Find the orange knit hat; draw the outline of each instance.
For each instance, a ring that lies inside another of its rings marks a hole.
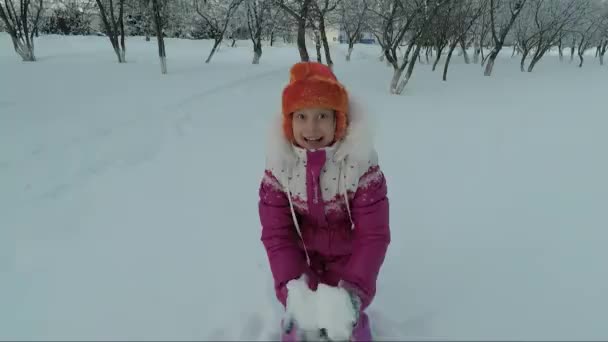
[[[348,94],[343,85],[339,83],[336,77],[328,66],[315,62],[301,62],[294,65],[290,71],[290,83],[283,89],[282,100],[283,128],[285,137],[290,141],[294,143],[294,138],[292,124],[292,113],[300,109],[317,107],[322,108],[329,108],[335,110],[336,125],[335,138],[336,141],[340,140],[345,136],[348,123]]]

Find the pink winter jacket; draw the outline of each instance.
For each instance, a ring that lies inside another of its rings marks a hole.
[[[334,286],[342,286],[356,293],[362,301],[362,310],[369,306],[376,293],[376,281],[390,241],[389,218],[389,206],[386,181],[381,171],[362,115],[351,109],[349,131],[342,141],[322,150],[308,151],[294,146],[278,135],[271,143],[265,172],[259,191],[259,212],[262,228],[261,239],[266,250],[274,281],[277,298],[285,306],[287,294],[286,283],[306,273],[313,290],[319,282]]]

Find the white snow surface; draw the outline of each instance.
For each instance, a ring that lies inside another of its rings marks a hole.
[[[167,39],[169,75],[160,75],[155,42],[132,36],[127,41],[127,63],[119,65],[106,37],[42,37],[36,40],[37,63],[21,63],[6,33],[0,36],[0,340],[265,340],[278,339],[283,308],[275,298],[270,271],[261,241],[257,207],[259,183],[263,173],[267,127],[280,106],[281,89],[288,79],[288,68],[299,59],[296,47],[265,47],[260,66],[251,66],[252,50],[249,42],[239,42],[237,48],[222,47],[210,64],[203,64],[211,42]],[[392,242],[378,280],[378,294],[368,311],[377,340],[608,340],[608,215],[606,80],[607,72],[590,53],[582,70],[552,55],[542,60],[533,73],[520,73],[518,58],[510,59],[510,50],[498,59],[493,77],[483,77],[480,65],[467,65],[455,55],[447,84],[425,64],[417,65],[414,77],[402,97],[387,94],[393,70],[378,60],[379,50],[376,46],[356,46],[351,63],[344,62],[345,46],[334,46],[335,72],[353,94],[371,110],[381,166],[387,178],[391,208]]]
[[[298,329],[303,331],[308,336],[307,340],[320,340],[319,333],[323,328],[331,341],[348,341],[351,337],[356,320],[355,315],[355,310],[348,292],[340,287],[332,287],[321,283],[314,291],[309,288],[305,276],[287,283],[288,295],[286,306],[286,318],[293,320]]]

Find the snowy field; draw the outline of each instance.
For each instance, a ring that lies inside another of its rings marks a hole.
[[[127,64],[119,65],[107,39],[98,37],[44,37],[36,41],[37,63],[21,63],[7,35],[0,34],[0,339],[107,340],[277,340],[281,308],[274,296],[270,272],[261,242],[256,195],[263,171],[267,126],[280,107],[280,91],[288,79],[288,67],[299,59],[296,47],[265,48],[261,64],[252,67],[250,43],[240,42],[238,48],[223,47],[210,64],[204,65],[210,42],[167,40],[169,75],[160,76],[155,42],[133,37],[127,41]],[[467,65],[455,55],[447,83],[441,82],[441,71],[431,72],[429,65],[419,64],[404,96],[391,96],[387,90],[393,69],[378,61],[378,47],[356,46],[351,63],[344,62],[345,47],[333,47],[337,75],[368,108],[375,121],[377,147],[389,188],[393,240],[380,277],[378,294],[369,311],[375,336],[382,340],[608,340],[608,229],[607,88],[608,67],[600,67],[591,53],[582,69],[549,56],[531,74],[519,72],[519,58],[510,59],[510,49],[497,61],[493,78],[483,78],[480,65]]]

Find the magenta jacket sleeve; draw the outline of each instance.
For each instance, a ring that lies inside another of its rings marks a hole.
[[[287,290],[286,285],[290,280],[299,278],[305,271],[307,265],[305,255],[297,242],[299,238],[296,232],[293,221],[288,199],[279,182],[270,171],[266,171],[259,190],[259,215],[262,227],[261,240],[265,248],[274,280],[275,289],[277,297],[282,304],[286,305]]]
[[[352,217],[355,226],[353,234],[353,251],[345,270],[341,284],[358,295],[361,300],[361,310],[365,309],[372,301],[376,292],[376,283],[379,272],[384,260],[387,249],[390,242],[389,215],[389,202],[387,196],[387,187],[385,177],[377,165],[371,167],[360,179],[359,185],[352,202]]]

